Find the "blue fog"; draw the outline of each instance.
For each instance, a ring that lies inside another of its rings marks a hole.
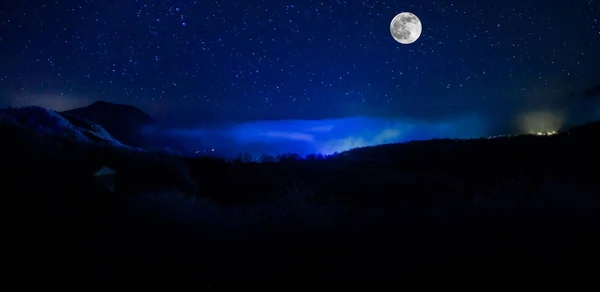
[[[167,131],[167,135],[180,141],[185,147],[188,152],[199,154],[208,154],[224,157],[231,157],[241,152],[248,153],[255,157],[265,154],[297,153],[303,156],[313,153],[319,153],[327,155],[348,150],[353,148],[436,138],[468,138],[485,136],[487,131],[483,121],[477,116],[473,115],[436,123],[404,119],[391,119],[362,116],[358,117],[320,120],[298,120],[258,121],[207,128],[187,129],[174,129]]]

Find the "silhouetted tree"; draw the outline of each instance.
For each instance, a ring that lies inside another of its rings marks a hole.
[[[304,158],[307,160],[315,160],[317,159],[317,155],[315,154],[309,154]]]
[[[240,163],[248,163],[253,161],[253,160],[252,156],[248,153],[239,153],[236,157],[235,162]]]
[[[277,158],[278,161],[281,162],[297,161],[302,160],[302,158],[299,154],[293,153],[288,153],[280,155]]]
[[[310,154],[305,157],[306,160],[323,160],[327,158],[322,154],[318,153],[320,154]]]
[[[259,159],[258,162],[261,163],[271,163],[276,162],[276,158],[274,156],[266,154],[262,154]]]

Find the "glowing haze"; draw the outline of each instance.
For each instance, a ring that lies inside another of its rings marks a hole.
[[[305,156],[312,153],[331,154],[348,150],[354,148],[384,144],[436,138],[467,138],[484,136],[486,131],[481,119],[474,115],[464,117],[449,121],[433,123],[422,121],[403,119],[389,119],[363,116],[337,119],[311,120],[255,121],[208,128],[170,130],[168,134],[176,139],[180,139],[188,149],[199,154],[208,153],[219,156],[229,157],[241,152],[248,153],[255,157],[262,154],[295,153]]]
[[[502,115],[492,112],[483,113],[478,111],[456,115],[439,115],[434,118],[430,115],[405,117],[360,116],[324,119],[294,119],[207,123],[190,128],[183,125],[173,125],[162,119],[158,120],[157,128],[148,128],[146,134],[159,133],[161,138],[173,139],[178,141],[177,145],[182,145],[184,154],[206,154],[224,157],[232,157],[239,153],[248,153],[255,157],[265,154],[297,153],[303,156],[314,153],[330,154],[355,148],[385,144],[439,138],[471,138],[486,137],[507,134],[534,134],[558,131],[593,120],[600,119],[600,103],[598,98],[586,100],[579,98],[552,105],[548,102],[538,106],[505,110],[506,114]],[[15,106],[36,105],[59,111],[84,106],[91,102],[92,98],[61,95],[48,93],[28,96],[14,95],[10,100],[10,105]]]

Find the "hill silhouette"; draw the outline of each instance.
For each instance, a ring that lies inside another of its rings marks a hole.
[[[28,107],[0,109],[0,118],[3,126],[8,127],[22,128],[30,131],[34,131],[40,134],[52,136],[59,136],[71,139],[75,142],[86,143],[98,143],[120,147],[124,146],[102,127],[98,125],[82,119],[66,114],[62,114],[39,107],[33,106]]]
[[[231,284],[231,279],[254,281],[320,281],[325,274],[329,281],[380,275],[390,268],[376,261],[383,259],[398,263],[393,279],[409,279],[423,271],[425,276],[459,274],[455,267],[468,263],[475,267],[499,266],[500,261],[536,256],[558,258],[591,258],[597,254],[597,239],[593,236],[599,232],[600,186],[598,179],[600,122],[593,122],[551,135],[525,135],[475,139],[443,139],[366,147],[329,156],[313,155],[304,159],[294,154],[261,157],[258,161],[242,153],[234,162],[210,157],[191,158],[124,146],[113,133],[79,114],[51,112],[40,108],[21,108],[2,111],[0,115],[1,156],[0,165],[4,172],[3,194],[11,200],[10,217],[28,219],[20,221],[19,245],[35,244],[22,260],[35,259],[50,279],[66,274],[86,280],[103,279],[119,280],[163,279],[171,284],[175,278],[194,278],[196,286]],[[115,193],[99,192],[93,188],[92,173],[102,166],[108,166],[118,173]],[[320,262],[309,271],[316,278],[295,277],[288,270]],[[141,115],[132,124],[140,126],[146,121]]]
[[[69,115],[88,120],[103,127],[117,139],[123,143],[130,146],[143,148],[147,147],[146,140],[143,134],[143,128],[156,123],[150,116],[137,108],[133,106],[129,105],[116,104],[102,101],[97,101],[85,107],[70,110],[63,112]]]
[[[165,136],[160,130],[155,120],[149,115],[136,107],[129,105],[111,103],[103,101],[97,101],[87,106],[62,112],[63,115],[90,121],[104,128],[114,137],[122,143],[129,146],[146,149],[154,149],[158,151],[162,151],[182,153],[187,153],[187,149],[177,140],[172,137]]]
[[[11,169],[12,175],[17,179],[12,181],[18,184],[21,177],[34,178],[42,182],[40,187],[52,189],[52,185],[67,190],[90,191],[91,174],[104,164],[120,172],[122,180],[118,182],[125,191],[132,186],[138,186],[142,189],[149,186],[148,184],[139,185],[139,180],[145,180],[153,176],[159,177],[155,186],[160,186],[168,176],[175,179],[186,178],[179,171],[187,172],[182,159],[176,156],[165,155],[162,151],[156,152],[128,146],[121,142],[101,126],[89,120],[68,112],[61,113],[34,106],[17,108],[0,109],[0,134],[3,138],[1,160],[5,169]],[[136,111],[124,106],[123,117],[130,111]],[[195,184],[187,184],[193,188]]]

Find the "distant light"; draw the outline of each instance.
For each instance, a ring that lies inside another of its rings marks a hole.
[[[549,136],[554,135],[559,133],[556,131],[551,131],[549,132],[539,132],[535,133],[535,135],[542,136]]]
[[[213,152],[216,150],[214,148],[210,150]]]

